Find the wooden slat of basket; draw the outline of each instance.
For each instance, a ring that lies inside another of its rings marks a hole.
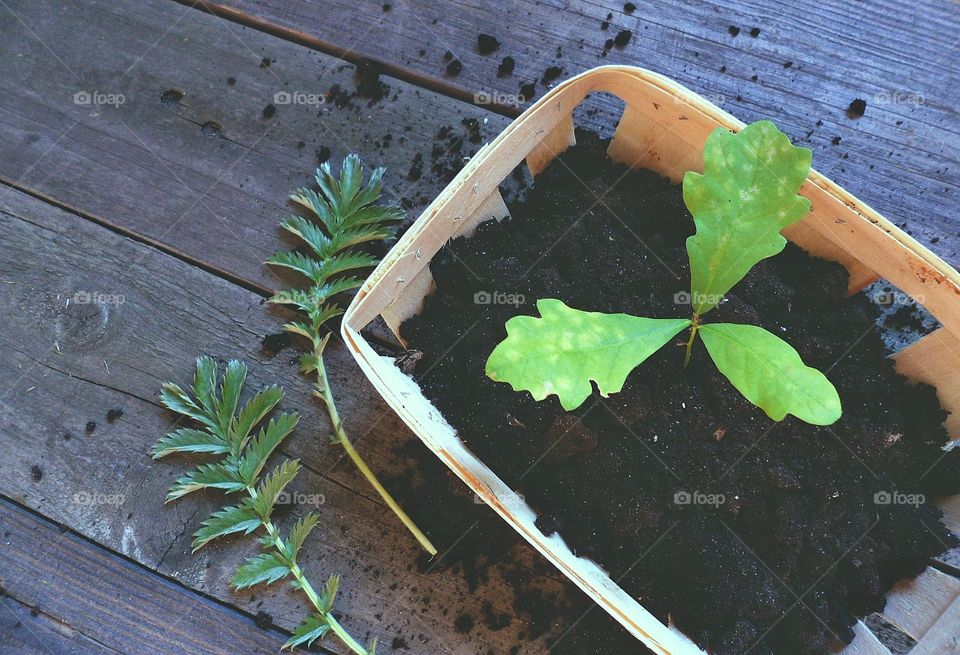
[[[422,308],[425,297],[434,289],[434,282],[428,265],[429,259],[423,262],[424,254],[419,248],[412,248],[405,256],[413,258],[422,268],[413,274],[410,280],[406,280],[401,277],[396,280],[398,290],[394,300],[380,312],[385,322],[405,347],[407,342],[400,336],[400,325],[408,318],[418,313]],[[479,224],[491,219],[500,220],[510,215],[499,190],[494,190],[471,215],[461,220],[459,226],[455,226],[449,233],[441,231],[440,236],[444,243],[451,238],[463,236],[471,236]]]
[[[531,173],[534,177],[544,170],[556,156],[575,144],[575,136],[573,118],[571,114],[564,118],[549,132],[545,134],[542,141],[532,149],[526,157],[526,162]]]
[[[667,104],[648,100],[649,107],[645,108],[635,104],[627,104],[610,144],[607,153],[612,159],[633,168],[647,168],[667,177],[675,183],[680,183],[687,170],[703,171],[702,143],[697,144],[701,137],[705,140],[706,136],[703,129],[694,134],[694,143],[690,143],[685,133],[679,133],[675,130],[680,117],[675,101]],[[656,133],[647,138],[640,136],[647,134],[651,125],[657,125]],[[677,140],[689,146],[680,148],[676,147]]]
[[[960,597],[948,607],[911,651],[909,655],[960,655]]]
[[[822,236],[819,232],[803,222],[785,228],[782,233],[785,237],[811,254],[818,257],[838,262],[846,268],[849,274],[848,295],[853,295],[872,283],[878,280],[881,276],[864,264],[861,260]]]
[[[949,435],[954,439],[960,438],[960,361],[960,341],[955,335],[942,326],[894,355],[897,371],[912,380],[929,384],[936,388],[941,405],[951,413],[945,423]]]
[[[861,621],[857,621],[853,628],[855,637],[853,642],[840,651],[838,655],[891,655],[890,650],[884,646],[868,627]]]
[[[882,615],[887,621],[915,639],[920,641],[960,596],[960,580],[935,569],[929,567],[914,580],[898,582],[889,594]]]

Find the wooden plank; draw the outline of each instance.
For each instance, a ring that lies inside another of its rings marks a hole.
[[[799,143],[814,148],[814,166],[889,217],[954,266],[960,261],[960,241],[954,221],[956,198],[960,190],[956,125],[960,86],[943,82],[954,77],[960,39],[960,12],[956,4],[927,0],[906,4],[893,0],[874,2],[866,13],[857,4],[833,0],[818,4],[814,12],[802,0],[676,3],[638,3],[635,11],[626,14],[623,3],[611,0],[570,2],[521,0],[506,5],[475,0],[460,0],[453,6],[420,0],[386,3],[376,0],[222,0],[203,4],[228,18],[325,51],[382,61],[395,74],[424,82],[462,98],[506,98],[516,95],[522,84],[542,80],[548,67],[562,67],[561,79],[603,63],[637,64],[674,78],[747,122],[771,117]],[[592,115],[583,114],[581,124],[600,125],[608,133],[621,111],[599,98]],[[492,33],[503,45],[486,57],[476,50],[477,34]],[[866,114],[857,120],[847,116],[846,109],[855,98],[867,99]],[[625,48],[603,46],[621,30],[632,31]],[[511,75],[497,74],[503,56],[513,56],[517,66]],[[447,74],[447,50],[463,64],[458,75]],[[538,82],[529,103],[551,85]],[[609,29],[601,29],[610,13]]]
[[[914,580],[899,582],[888,595],[886,605],[882,613],[885,619],[915,639],[921,641],[924,637],[960,596],[960,580],[929,567]]]
[[[18,655],[49,655],[53,653],[60,655],[116,655],[116,651],[112,651],[89,639],[77,631],[57,620],[8,596],[0,595],[0,643]]]
[[[239,357],[251,363],[249,389],[280,381],[288,391],[283,407],[302,412],[301,426],[285,445],[284,455],[299,458],[306,468],[293,486],[303,501],[295,514],[314,508],[322,518],[303,556],[303,564],[315,577],[337,571],[345,576],[339,607],[345,624],[358,636],[405,637],[409,646],[396,652],[460,652],[454,622],[458,614],[437,612],[436,607],[454,607],[481,617],[484,601],[498,606],[511,585],[497,572],[475,592],[455,570],[435,570],[427,577],[416,569],[419,547],[384,507],[372,499],[365,482],[328,442],[329,425],[306,380],[296,374],[297,358],[290,353],[271,358],[260,350],[260,340],[284,317],[265,311],[260,296],[17,191],[0,188],[0,312],[5,317],[0,326],[0,379],[5,382],[0,399],[0,493],[99,543],[192,588],[254,614],[265,610],[282,629],[292,629],[304,615],[300,598],[281,587],[244,593],[230,593],[227,582],[234,568],[256,548],[250,539],[231,540],[190,555],[190,533],[223,501],[214,494],[163,506],[163,493],[187,462],[154,463],[147,455],[151,444],[172,425],[172,416],[158,405],[157,394],[162,380],[189,380],[193,357],[204,352],[219,358]],[[412,437],[357,372],[338,343],[328,349],[333,384],[345,418],[369,463],[386,477],[416,475],[395,450]],[[515,620],[508,629],[496,631],[478,623],[469,639],[506,653],[525,625]],[[70,302],[77,292],[88,292],[97,302]],[[104,419],[109,409],[124,410],[113,423]],[[564,586],[555,578],[546,584],[560,595]]]
[[[386,194],[406,206],[411,220],[444,187],[451,171],[508,123],[506,118],[390,78],[382,77],[383,100],[356,95],[355,67],[337,59],[167,1],[96,1],[64,5],[53,0],[11,0],[7,6],[29,30],[16,20],[0,21],[0,139],[6,153],[0,162],[0,178],[106,223],[141,235],[265,293],[286,283],[262,263],[274,251],[290,246],[276,225],[289,211],[287,196],[293,189],[311,183],[319,152],[336,162],[349,151],[359,152],[369,166],[386,165]],[[73,104],[74,95],[95,92],[123,97],[122,105]],[[422,156],[422,173],[409,175],[416,155]]]
[[[275,654],[288,636],[275,629],[258,629],[252,618],[173,583],[31,513],[4,499],[0,499],[0,516],[4,547],[0,551],[0,583],[8,597],[0,600],[15,615],[21,626],[9,623],[9,614],[0,618],[0,635],[7,634],[7,645],[17,644],[17,652],[55,653],[182,653],[229,654],[239,652],[263,655]]]

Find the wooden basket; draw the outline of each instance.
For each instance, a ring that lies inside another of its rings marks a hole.
[[[413,380],[398,369],[391,358],[378,355],[359,332],[379,315],[398,337],[400,323],[420,311],[434,284],[427,264],[449,239],[470,235],[479,223],[509,214],[497,187],[524,159],[534,177],[558,154],[574,143],[573,109],[591,92],[609,92],[627,104],[608,151],[612,158],[634,167],[647,167],[679,182],[686,170],[703,171],[702,150],[708,134],[719,125],[735,131],[745,124],[679,84],[645,69],[623,66],[598,67],[559,84],[514,121],[490,144],[485,144],[391,250],[355,297],[342,322],[342,336],[370,381],[421,440],[477,494],[550,561],[654,652],[674,655],[703,652],[675,628],[663,624],[626,593],[596,563],[574,556],[559,536],[546,537],[534,526],[535,513],[467,448]],[[851,294],[882,277],[925,306],[944,326],[896,355],[899,370],[910,377],[934,385],[946,410],[960,410],[960,274],[887,220],[814,170],[799,191],[813,202],[806,219],[784,231],[784,236],[813,254],[840,262],[849,270]],[[884,615],[919,642],[916,652],[947,653],[960,621],[960,580],[930,568],[914,582],[902,584],[890,597]],[[861,622],[855,628],[859,636],[844,653],[889,653]],[[960,506],[956,496],[945,504],[952,530],[958,529]],[[952,438],[960,437],[960,412],[954,411],[946,423]]]

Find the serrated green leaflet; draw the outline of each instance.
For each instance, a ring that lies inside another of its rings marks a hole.
[[[625,314],[607,314],[577,310],[556,299],[541,299],[536,304],[542,318],[523,316],[513,317],[506,323],[507,338],[494,349],[486,363],[486,373],[492,380],[507,382],[516,390],[528,390],[536,400],[542,400],[553,393],[557,395],[563,408],[569,411],[581,405],[592,392],[591,381],[595,381],[602,395],[618,392],[622,387],[629,372],[691,323],[686,319],[655,319],[635,317]]]
[[[707,139],[704,149],[704,175],[688,171],[683,178],[683,198],[695,221],[697,232],[686,241],[691,271],[691,294],[695,313],[701,315],[716,306],[720,300],[756,263],[781,251],[787,242],[779,231],[804,217],[810,209],[810,201],[796,193],[810,170],[812,155],[811,150],[793,146],[788,138],[770,121],[759,121],[734,134],[723,128],[715,129]]]
[[[771,419],[779,421],[789,414],[814,425],[830,425],[841,417],[841,403],[836,390],[823,373],[804,364],[800,356],[792,346],[767,330],[756,326],[725,323],[702,325],[700,331],[704,344],[717,367],[746,398],[764,410]]]
[[[364,646],[350,635],[331,613],[340,577],[332,574],[320,593],[315,592],[296,559],[308,536],[319,520],[317,514],[307,514],[292,526],[288,539],[284,539],[270,515],[278,497],[297,474],[300,465],[294,460],[285,460],[261,478],[264,466],[298,422],[297,414],[282,414],[270,420],[254,436],[253,432],[282,400],[283,390],[276,386],[268,387],[249,400],[238,410],[247,369],[243,363],[234,360],[228,363],[221,385],[217,385],[219,367],[211,357],[199,357],[196,363],[196,371],[190,393],[171,383],[163,384],[161,397],[167,407],[197,421],[201,427],[181,428],[163,437],[151,451],[155,459],[181,453],[215,457],[218,461],[202,464],[179,478],[166,497],[168,502],[200,489],[215,489],[228,493],[246,492],[246,498],[212,513],[195,532],[192,544],[194,552],[215,539],[263,530],[257,540],[265,551],[248,559],[235,573],[231,583],[239,589],[259,584],[271,584],[288,577],[293,588],[304,592],[316,611],[284,647],[310,643],[333,631],[355,655],[375,655],[375,644]]]

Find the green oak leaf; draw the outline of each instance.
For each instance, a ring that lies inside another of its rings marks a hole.
[[[764,120],[751,124],[735,134],[723,128],[717,128],[708,136],[704,149],[704,175],[688,171],[683,178],[683,198],[696,223],[696,233],[686,241],[691,271],[691,289],[694,312],[702,315],[717,305],[722,297],[758,262],[783,250],[786,241],[779,231],[803,218],[810,210],[810,200],[796,194],[811,168],[812,154],[809,149],[796,147],[772,122]]]
[[[607,314],[573,309],[556,299],[540,299],[536,305],[542,317],[518,316],[506,322],[507,338],[496,346],[486,362],[486,374],[495,381],[507,382],[517,391],[528,390],[538,402],[552,394],[557,395],[563,408],[569,411],[581,405],[592,392],[591,380],[595,381],[603,397],[620,391],[629,373],[643,361],[691,323],[689,319],[656,319],[635,317],[627,314]]]
[[[812,425],[829,425],[838,420],[842,412],[839,396],[835,388],[822,372],[805,365],[794,348],[774,334],[758,326],[724,323],[701,325],[699,332],[708,351],[720,372],[751,402],[763,409],[772,420],[781,421],[788,413]]]

